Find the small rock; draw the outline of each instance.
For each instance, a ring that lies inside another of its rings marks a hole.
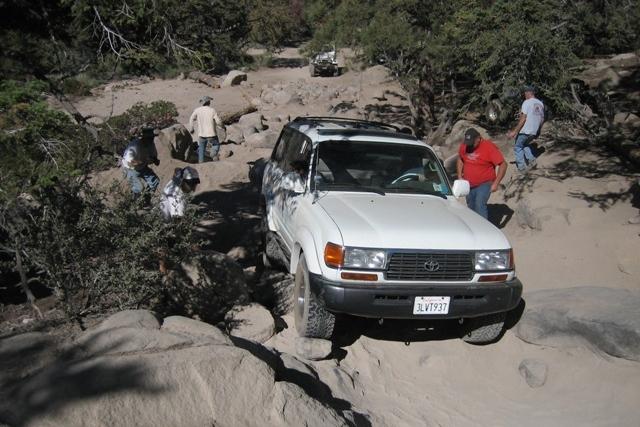
[[[230,335],[256,341],[261,343],[267,341],[275,332],[275,322],[270,312],[265,308],[259,304],[255,303],[235,306],[225,315],[225,321],[229,330]]]
[[[296,352],[299,356],[309,360],[322,360],[327,358],[332,353],[332,342],[328,340],[312,338],[297,337],[295,343]]]
[[[536,359],[524,359],[520,364],[518,369],[521,375],[526,381],[529,386],[533,388],[537,388],[542,386],[546,383],[547,373],[548,369],[546,363],[540,360]]]
[[[640,214],[637,215],[633,217],[629,218],[628,222],[631,224],[640,224]]]
[[[292,98],[292,94],[284,91],[277,91],[273,96],[273,103],[277,105],[284,105],[290,103]]]
[[[235,260],[243,259],[247,257],[247,249],[244,247],[240,246],[236,246],[227,252],[228,256]]]
[[[528,201],[529,200],[523,199],[516,207],[515,214],[518,225],[523,228],[528,228],[540,231],[542,228],[542,222]]]
[[[247,80],[247,74],[241,71],[233,70],[228,73],[221,86],[223,87],[227,87],[239,85],[242,82]]]

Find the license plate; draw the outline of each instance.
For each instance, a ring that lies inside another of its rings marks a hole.
[[[416,296],[414,302],[413,314],[417,315],[424,314],[448,314],[449,310],[450,297],[438,296]]]

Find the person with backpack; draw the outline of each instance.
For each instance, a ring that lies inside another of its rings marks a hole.
[[[529,145],[533,140],[539,136],[544,119],[544,103],[535,97],[535,88],[530,85],[526,85],[523,89],[525,99],[522,104],[518,123],[514,129],[507,134],[511,138],[515,138],[514,145],[514,152],[517,168],[519,172],[523,172],[536,166],[536,159]]]

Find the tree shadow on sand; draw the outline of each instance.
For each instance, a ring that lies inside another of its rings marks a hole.
[[[620,176],[630,178],[637,176],[637,171],[631,163],[620,157],[613,151],[606,146],[598,144],[592,141],[580,139],[556,139],[551,147],[547,148],[547,152],[553,152],[565,158],[548,167],[533,169],[522,175],[515,175],[507,185],[505,192],[505,200],[508,201],[512,199],[519,200],[532,191],[536,181],[541,178],[561,182],[569,178],[578,177],[590,179],[600,179],[609,177]],[[637,200],[637,186],[626,192],[613,192],[594,194],[583,192],[570,192],[569,196],[583,200],[604,210],[608,209],[618,202],[630,200]]]
[[[12,357],[20,356],[27,360],[37,352],[55,352],[56,356],[42,368],[33,370],[25,375],[4,365],[0,384],[0,423],[6,423],[13,426],[25,426],[36,420],[42,420],[49,416],[54,416],[65,407],[78,401],[125,392],[134,391],[141,394],[159,394],[168,390],[165,386],[153,385],[147,370],[142,364],[123,359],[101,357],[120,344],[113,342],[113,348],[106,348],[98,354],[88,354],[84,352],[85,345],[91,345],[92,341],[98,340],[100,333],[96,335],[81,346],[77,345],[61,350],[50,341],[45,340],[34,345],[25,345],[20,348],[11,348]],[[0,354],[4,362],[6,354],[4,347]]]
[[[193,203],[198,205],[201,213],[213,216],[213,220],[200,224],[199,231],[207,242],[204,248],[226,253],[235,246],[243,246],[247,252],[246,261],[253,264],[257,254],[260,236],[259,193],[250,183],[234,182],[222,186],[222,190],[201,192],[193,198]]]

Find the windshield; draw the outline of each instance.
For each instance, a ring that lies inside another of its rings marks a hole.
[[[324,141],[318,144],[315,163],[314,180],[319,191],[365,191],[383,194],[390,193],[404,193],[431,194],[439,196],[451,195],[451,193],[445,173],[433,153],[425,147],[416,145],[374,142],[348,141]]]

